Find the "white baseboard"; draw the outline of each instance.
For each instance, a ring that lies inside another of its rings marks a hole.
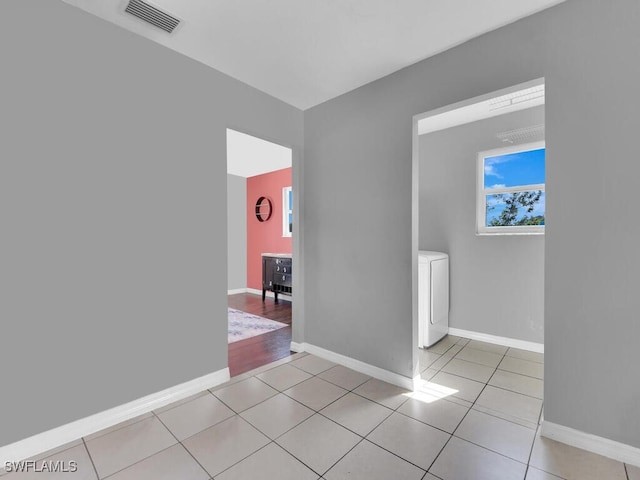
[[[230,379],[229,369],[225,368],[218,371],[146,396],[133,401],[55,428],[8,445],[0,447],[0,465],[4,465],[8,461],[21,461],[120,423],[198,393],[226,382]]]
[[[640,466],[640,449],[629,445],[587,433],[544,420],[542,424],[541,434],[545,437],[594,453],[619,461],[636,466]]]
[[[228,290],[228,295],[232,295],[236,294],[247,293],[247,288],[240,288],[236,289],[232,289]]]
[[[305,344],[291,341],[290,348],[290,350],[295,352],[297,353],[301,353],[305,351]]]
[[[493,335],[477,332],[454,328],[449,328],[449,334],[466,338],[504,346],[516,348],[540,353],[544,353],[544,344]]]
[[[247,288],[245,293],[249,293],[258,295],[262,295],[262,290],[255,289],[251,288]],[[280,299],[286,300],[288,301],[292,301],[293,299],[292,295],[287,295],[282,293],[278,293],[279,300]],[[270,291],[266,291],[266,297],[273,298],[275,297],[274,293]]]
[[[237,289],[232,289],[228,290],[228,295],[232,295],[236,294],[247,293],[258,295],[262,295],[262,290],[255,289],[251,288],[241,288]],[[290,295],[279,293],[278,295],[282,300],[292,301],[293,297]],[[268,291],[266,293],[266,297],[275,298],[274,292]]]
[[[395,385],[412,391],[414,387],[414,382],[412,378],[406,377],[363,362],[329,350],[306,343],[295,345],[302,348],[304,352],[320,357],[372,377]],[[293,350],[293,341],[291,347]]]

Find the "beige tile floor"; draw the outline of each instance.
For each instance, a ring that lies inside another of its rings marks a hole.
[[[311,355],[297,354],[231,380],[225,384],[39,456],[38,461],[78,461],[78,473],[8,473],[1,480],[28,479],[136,480],[219,479],[337,480],[341,479],[492,480],[512,479],[543,480],[640,480],[640,469],[540,437],[539,432],[543,393],[543,355],[454,337],[448,337],[427,351],[419,351],[424,385],[420,392],[410,392]]]

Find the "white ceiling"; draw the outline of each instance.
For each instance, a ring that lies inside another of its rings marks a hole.
[[[147,2],[181,19],[182,23],[173,34],[168,34],[124,12],[128,0],[63,0],[204,63],[228,75],[301,109],[307,109],[482,34],[559,3],[564,0],[151,0]]]
[[[273,171],[283,169],[292,166],[292,149],[266,141],[259,138],[236,131],[231,129],[227,129],[227,173],[247,178]]]

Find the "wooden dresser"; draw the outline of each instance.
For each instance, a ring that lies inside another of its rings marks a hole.
[[[275,302],[278,302],[278,293],[282,293],[288,295],[292,295],[292,258],[291,254],[284,254],[262,253],[262,299],[264,302],[266,295],[266,290],[274,292]]]

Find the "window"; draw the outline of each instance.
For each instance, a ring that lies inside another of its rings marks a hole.
[[[292,195],[292,187],[288,186],[283,188],[283,237],[292,237],[292,210],[293,206]]]
[[[544,234],[545,224],[545,142],[532,143],[482,152],[478,153],[477,176],[477,233],[481,235],[492,234]]]

